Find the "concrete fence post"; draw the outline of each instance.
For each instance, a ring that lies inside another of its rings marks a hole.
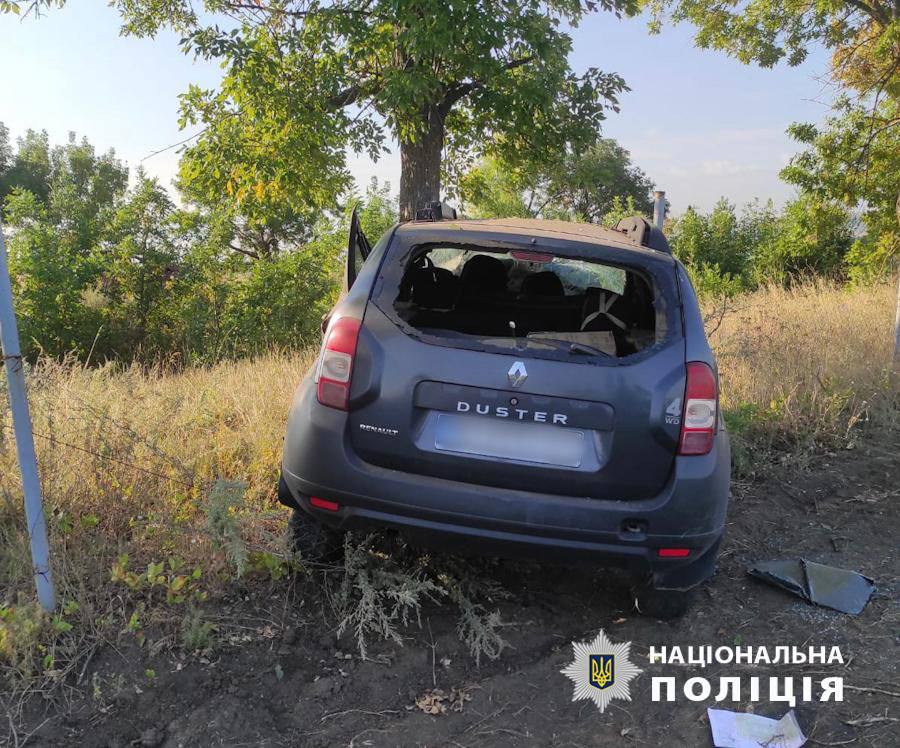
[[[30,417],[27,400],[24,365],[20,349],[17,326],[12,299],[12,292],[2,225],[0,225],[0,340],[8,383],[8,394],[13,423],[17,454],[22,480],[27,527],[29,536],[35,582],[39,602],[46,611],[51,612],[57,607],[49,559],[49,546]]]

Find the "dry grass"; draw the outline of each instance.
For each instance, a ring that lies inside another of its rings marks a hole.
[[[792,289],[770,287],[735,299],[722,317],[719,309],[707,309],[711,332],[710,341],[716,353],[720,370],[723,408],[737,446],[738,469],[753,468],[747,461],[747,446],[767,452],[776,449],[795,455],[819,448],[851,446],[864,426],[893,426],[897,416],[897,390],[891,386],[895,284],[887,283],[867,287],[845,288],[816,279]]]
[[[111,367],[85,370],[79,366],[43,361],[29,372],[30,403],[54,560],[54,573],[62,610],[56,622],[34,621],[36,609],[23,603],[33,596],[29,557],[10,416],[5,407],[0,411],[0,687],[4,674],[19,682],[42,672],[47,688],[76,668],[98,637],[116,636],[123,629],[138,637],[148,628],[163,626],[177,639],[180,621],[203,593],[214,592],[236,574],[229,553],[229,534],[220,531],[229,520],[243,544],[249,567],[267,575],[278,572],[277,563],[287,557],[284,529],[284,512],[274,500],[284,424],[294,388],[315,354],[311,351],[293,355],[276,355],[177,373]],[[141,575],[150,563],[165,563],[164,582],[157,585],[125,575],[126,570]],[[113,570],[123,553],[129,556],[127,566],[113,582]],[[23,654],[34,639],[43,642],[37,658]],[[215,498],[228,494],[229,506],[223,507]],[[197,582],[189,577],[198,566],[202,577]],[[235,503],[233,485],[224,481],[240,482]]]
[[[192,595],[219,590],[236,575],[235,558],[252,573],[274,574],[286,554],[283,512],[274,497],[284,423],[294,387],[316,353],[308,351],[173,373],[111,367],[86,370],[77,365],[42,362],[29,373],[32,412],[62,609],[56,621],[42,618],[30,602],[33,595],[9,412],[0,409],[0,673],[22,681],[35,677],[48,688],[74,672],[103,637],[138,635],[152,626],[166,628],[177,641],[181,621],[190,619]],[[896,393],[889,386],[894,290],[891,284],[848,290],[824,283],[811,283],[792,290],[768,289],[737,299],[722,317],[711,310],[712,342],[719,356],[724,404],[743,469],[748,467],[747,455],[789,449],[793,455],[817,447],[851,443],[864,424],[892,422],[896,414]],[[150,562],[167,564],[160,585],[150,584],[144,571]],[[201,581],[178,582],[199,566]],[[189,590],[183,601],[175,595],[183,586]],[[127,569],[121,565],[120,554],[129,554]],[[244,544],[237,554],[228,546],[235,542]]]
[[[90,370],[44,361],[29,373],[32,417],[45,500],[54,530],[65,529],[66,543],[97,535],[126,551],[151,555],[163,548],[193,561],[203,533],[185,543],[183,528],[196,526],[198,533],[213,480],[239,480],[246,485],[243,505],[255,514],[271,512],[285,419],[293,390],[315,354],[306,352],[288,356],[277,355],[172,374],[133,367],[123,370],[111,367]],[[9,415],[3,411],[0,415],[0,489],[5,497],[0,516],[19,515],[19,490]],[[0,564],[0,575],[9,570],[9,563]],[[7,579],[0,576],[0,586],[7,587]]]

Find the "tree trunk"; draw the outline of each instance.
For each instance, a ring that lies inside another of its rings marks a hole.
[[[418,134],[415,141],[400,141],[401,169],[399,196],[400,220],[405,221],[413,219],[417,209],[422,208],[425,202],[440,200],[440,172],[444,135],[444,118],[437,107],[429,107],[423,115],[426,125],[423,131]]]

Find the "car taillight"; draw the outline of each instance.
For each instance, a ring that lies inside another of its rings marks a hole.
[[[316,373],[317,397],[320,404],[343,410],[348,410],[348,404],[353,362],[361,323],[359,320],[347,317],[341,317],[332,320],[325,335]]]
[[[700,362],[688,362],[687,367],[687,378],[679,448],[679,455],[705,455],[712,449],[717,423],[717,385],[715,376],[712,370],[707,364]]]

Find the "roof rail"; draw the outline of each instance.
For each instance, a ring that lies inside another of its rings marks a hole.
[[[615,230],[625,234],[628,240],[638,245],[671,255],[672,251],[664,233],[658,228],[650,224],[647,220],[640,216],[632,216],[621,220],[615,225]]]
[[[443,204],[439,201],[430,201],[425,203],[423,207],[417,210],[415,216],[415,221],[422,221],[457,220],[457,212],[455,209]]]

